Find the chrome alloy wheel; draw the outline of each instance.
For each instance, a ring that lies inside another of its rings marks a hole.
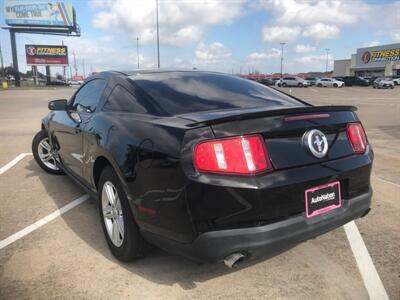
[[[59,167],[57,166],[56,159],[56,154],[52,149],[49,142],[48,138],[43,138],[45,139],[41,140],[38,146],[38,154],[40,159],[44,165],[50,169],[55,170],[59,170]]]
[[[124,224],[121,203],[116,189],[110,181],[106,181],[103,186],[102,191],[102,210],[103,214],[104,222],[108,235],[113,243],[116,247],[120,247],[122,245],[124,237]]]

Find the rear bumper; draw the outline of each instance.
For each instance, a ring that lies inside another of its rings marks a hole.
[[[263,226],[246,228],[223,230],[207,232],[199,235],[192,243],[179,243],[159,236],[146,231],[142,232],[143,236],[150,242],[170,252],[176,253],[196,261],[203,262],[214,262],[222,260],[228,255],[232,253],[239,252],[257,256],[272,253],[289,248],[294,245],[332,230],[362,216],[368,212],[371,204],[372,191],[347,200],[343,200],[342,207],[324,214],[308,219],[303,215],[296,216],[283,221]]]

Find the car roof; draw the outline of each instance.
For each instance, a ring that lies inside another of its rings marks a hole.
[[[220,74],[229,75],[233,75],[231,74],[219,72],[202,70],[194,69],[190,69],[168,68],[157,68],[155,69],[140,69],[124,71],[105,71],[95,74],[94,77],[96,76],[100,76],[107,77],[113,75],[121,76],[126,77],[137,75],[148,74],[168,73],[177,72],[208,73]]]

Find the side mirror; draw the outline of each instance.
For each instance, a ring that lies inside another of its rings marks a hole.
[[[67,101],[66,99],[61,99],[57,100],[54,100],[49,102],[48,106],[49,110],[56,111],[67,111],[68,106]]]

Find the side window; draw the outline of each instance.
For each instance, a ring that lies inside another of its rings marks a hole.
[[[112,91],[105,104],[103,109],[107,111],[118,111],[138,113],[148,113],[148,111],[144,105],[138,101],[138,99],[130,92],[126,89],[120,85],[116,85]]]
[[[77,111],[87,111],[87,109],[94,111],[100,99],[106,84],[106,80],[102,79],[95,79],[90,81],[83,86],[74,97],[73,106]]]

